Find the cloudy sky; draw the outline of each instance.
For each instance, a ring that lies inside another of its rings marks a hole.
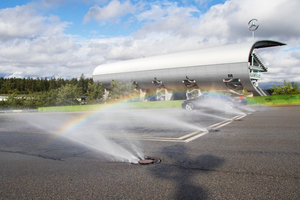
[[[91,77],[95,67],[101,64],[142,57],[175,52],[191,50],[213,46],[243,42],[252,40],[252,35],[247,26],[248,21],[253,18],[258,18],[260,25],[255,34],[255,40],[266,39],[279,41],[288,44],[284,46],[260,50],[261,55],[269,66],[269,72],[262,75],[261,84],[283,83],[283,80],[300,82],[300,0],[185,0],[179,1],[167,0],[163,1],[143,0],[16,0],[9,0],[0,2],[0,77],[45,77],[68,78],[79,77],[82,73],[87,77]]]

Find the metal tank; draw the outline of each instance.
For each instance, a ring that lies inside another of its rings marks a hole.
[[[136,59],[100,65],[96,67],[93,73],[93,79],[96,83],[98,81],[106,87],[110,85],[112,80],[127,82],[131,82],[137,85],[138,88],[148,91],[156,91],[164,89],[166,91],[188,91],[197,90],[201,91],[220,90],[225,90],[238,93],[244,88],[255,96],[260,95],[267,95],[259,88],[258,83],[261,73],[269,71],[263,60],[255,50],[257,49],[285,45],[284,43],[268,40],[258,41],[220,46],[177,53],[156,56]]]

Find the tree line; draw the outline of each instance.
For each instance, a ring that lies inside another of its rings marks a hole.
[[[75,86],[76,85],[80,88],[79,92],[83,95],[87,92],[88,84],[93,82],[92,78],[85,78],[83,74],[82,74],[78,81],[77,77],[70,80],[61,78],[55,79],[57,78],[33,78],[29,77],[21,79],[22,78],[10,78],[6,79],[2,77],[0,79],[0,94],[29,94],[37,92],[47,92],[54,89],[58,89],[68,84]]]
[[[124,97],[137,94],[137,91],[132,83],[125,83],[112,81],[107,99],[103,99],[104,93],[104,86],[99,83],[94,83],[93,78],[85,78],[83,73],[79,79],[73,78],[70,80],[66,80],[61,78],[57,79],[53,78],[49,79],[45,78],[15,78],[4,79],[6,78],[0,78],[0,95],[8,97],[4,100],[0,101],[0,109],[15,109],[17,108],[34,109],[39,107],[56,106],[103,103],[105,101],[115,100]]]
[[[0,95],[8,97],[4,100],[0,101],[0,109],[13,109],[17,108],[34,109],[40,107],[74,105],[85,104],[94,104],[118,100],[118,99],[136,96],[139,94],[135,87],[132,83],[127,83],[112,81],[109,90],[109,94],[104,99],[104,86],[99,83],[94,83],[93,78],[85,78],[83,73],[79,79],[75,78],[69,79],[57,78],[36,78],[34,79],[29,77],[21,79],[22,78],[0,78]],[[283,85],[278,85],[274,84],[270,89],[272,95],[283,95],[300,94],[300,91],[298,83],[292,83],[285,81]]]

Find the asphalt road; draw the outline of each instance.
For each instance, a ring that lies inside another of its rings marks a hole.
[[[0,199],[300,199],[300,105],[290,107],[253,107],[241,112],[223,114],[212,112],[208,112],[204,114],[197,112],[191,114],[175,109],[168,110],[134,111],[123,110],[103,111],[96,114],[86,113],[56,113],[42,114],[38,113],[0,114]],[[115,157],[112,155],[124,153],[124,149],[130,149],[134,144],[143,154],[162,159],[162,163],[146,165],[135,165],[128,162],[121,162],[122,158]],[[99,153],[104,149],[111,155]],[[118,146],[125,147],[118,152]],[[207,132],[210,126],[214,131]]]

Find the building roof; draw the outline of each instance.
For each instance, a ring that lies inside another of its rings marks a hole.
[[[262,48],[285,45],[285,44],[280,42],[267,40],[263,40],[259,41],[255,41],[243,43],[220,46],[195,50],[156,56],[143,58],[135,59],[112,63],[100,65],[94,69],[93,75],[99,75],[140,71],[176,68],[196,66],[209,65],[215,65],[229,63],[233,63],[248,62],[251,52],[255,49]]]

